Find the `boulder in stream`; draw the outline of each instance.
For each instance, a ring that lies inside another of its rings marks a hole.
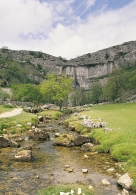
[[[90,137],[87,135],[78,135],[76,138],[75,136],[74,143],[75,146],[80,146],[88,142],[90,142]]]
[[[40,129],[37,128],[29,130],[29,138],[35,140],[36,141],[40,141],[50,139],[49,133],[46,132]]]
[[[127,189],[131,189],[129,188],[131,187],[133,183],[133,179],[131,179],[128,173],[124,173],[126,174],[120,176],[117,181],[118,184]]]
[[[39,116],[37,117],[39,122],[43,122],[43,116]]]
[[[22,150],[18,152],[14,157],[15,161],[24,162],[28,162],[32,161],[32,151],[30,150]]]
[[[102,179],[101,183],[103,184],[101,185],[108,186],[110,185],[110,182],[105,179]]]
[[[129,192],[125,189],[124,188],[121,195],[129,195]]]
[[[87,142],[89,143],[86,143],[81,146],[81,150],[86,151],[84,152],[91,151],[92,151],[92,147],[94,146],[91,142]]]
[[[52,145],[59,146],[63,146],[70,147],[74,146],[73,140],[73,136],[69,134],[63,134],[58,137],[54,139],[54,144]]]
[[[12,147],[17,148],[20,146],[19,144],[11,140],[8,140],[10,139],[3,137],[5,136],[0,136],[0,148]]]

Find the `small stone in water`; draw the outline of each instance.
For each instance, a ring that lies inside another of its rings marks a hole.
[[[73,172],[73,168],[69,168],[71,167],[67,168],[68,173],[69,172]]]
[[[88,169],[82,169],[83,174],[84,173],[87,173],[88,171]]]
[[[111,173],[115,171],[115,169],[114,168],[110,168],[106,170],[108,171],[106,172]]]
[[[94,188],[94,187],[90,185],[87,187],[91,190],[95,189]]]
[[[85,154],[83,157],[86,158],[90,158]]]
[[[106,179],[104,179],[100,182],[105,186],[109,186],[110,185],[110,181],[109,183]]]
[[[69,168],[71,166],[69,165],[65,165],[65,168]]]

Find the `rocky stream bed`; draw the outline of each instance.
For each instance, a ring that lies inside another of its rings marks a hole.
[[[0,149],[0,195],[36,195],[39,190],[46,187],[50,185],[62,184],[66,184],[77,183],[86,185],[87,187],[90,185],[94,187],[95,191],[95,195],[116,195],[121,194],[122,188],[118,185],[115,177],[116,173],[124,174],[120,166],[113,160],[109,154],[102,154],[94,152],[88,151],[89,152],[82,151],[80,146],[67,147],[57,146],[53,145],[56,132],[63,133],[72,133],[75,137],[76,132],[71,132],[66,129],[64,125],[58,125],[59,121],[52,121],[48,123],[41,123],[39,128],[49,133],[50,139],[43,141],[33,141],[32,139],[28,139],[28,133],[23,134],[19,137],[14,136],[12,139],[15,140],[20,139],[19,145],[20,143],[21,147],[19,148],[13,148],[9,147]],[[14,156],[17,152],[22,150],[24,148],[31,148],[32,150],[33,160],[30,162],[15,162]],[[111,185],[102,185],[102,179],[106,179]],[[83,173],[83,169],[87,169],[87,173]],[[111,168],[115,169],[112,171],[106,171]],[[65,120],[66,118],[64,117],[58,120]],[[128,193],[131,195],[134,193],[130,192]]]

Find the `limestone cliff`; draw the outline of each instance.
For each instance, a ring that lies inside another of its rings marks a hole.
[[[71,60],[67,61],[67,63],[57,63],[56,68],[57,66],[57,74],[61,74],[63,72],[67,74],[68,76],[72,76],[74,78],[75,82],[75,87],[81,87],[88,88],[92,82],[93,82],[97,80],[104,82],[104,77],[109,74],[117,67],[121,64],[124,66],[126,66],[128,62],[133,63],[136,61],[136,41],[130,41],[132,42],[127,42],[120,45],[115,46],[105,49],[93,53],[89,53]]]
[[[36,67],[40,65],[42,67],[40,75],[41,74],[42,76],[42,68],[46,69],[46,72],[54,72],[59,75],[60,74],[65,73],[69,76],[74,78],[74,87],[78,88],[79,87],[89,88],[92,82],[98,80],[102,83],[104,83],[104,79],[108,74],[112,73],[113,70],[121,64],[124,66],[126,66],[128,62],[133,63],[136,61],[136,41],[129,41],[131,42],[126,42],[120,45],[118,45],[105,49],[93,53],[89,53],[79,57],[70,60],[66,60],[61,57],[56,57],[41,52],[27,51],[17,51],[6,49],[1,49],[0,51],[1,57],[5,57],[19,62],[22,64],[27,62],[32,64]],[[36,77],[34,78],[43,81],[43,76],[41,79]]]

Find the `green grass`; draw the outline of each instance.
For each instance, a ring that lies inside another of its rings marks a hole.
[[[0,105],[0,114],[4,112],[12,111],[14,108],[13,107]]]
[[[66,192],[64,193],[71,192],[71,190],[74,190],[75,194],[74,192],[74,195],[77,195],[78,189],[79,188],[81,188],[82,192],[87,195],[93,195],[93,193],[90,189],[89,190],[87,186],[83,185],[74,184],[71,184],[67,185],[62,185],[50,186],[46,188],[41,191],[39,191],[38,195],[60,195],[60,192]]]
[[[4,118],[0,118],[0,129],[3,134],[5,131],[4,129],[6,129],[6,133],[7,132],[12,134],[17,133],[21,133],[19,132],[25,131],[31,128],[29,127],[31,126],[27,126],[26,124],[27,122],[31,122],[33,126],[35,124],[37,120],[37,116],[33,114],[29,113],[27,113],[23,111],[22,113],[12,117]],[[15,126],[18,124],[20,124],[23,126],[19,127]]]
[[[108,132],[104,132],[104,128],[94,129],[89,133],[88,133],[91,137],[95,138],[96,141],[100,143],[100,145],[95,146],[94,149],[100,152],[110,152],[112,157],[113,158],[120,162],[124,168],[130,175],[134,180],[133,188],[136,190],[136,103],[129,103],[127,104],[110,104],[98,106],[94,106],[90,108],[90,111],[85,111],[80,113],[80,117],[82,115],[92,116],[92,119],[94,119],[97,121],[99,117],[101,117],[103,122],[107,122],[107,127],[113,129],[113,131]],[[82,133],[87,131],[83,130],[83,126],[79,124],[82,122],[77,118],[73,115],[66,121],[71,125],[76,127],[76,128],[80,127]]]

